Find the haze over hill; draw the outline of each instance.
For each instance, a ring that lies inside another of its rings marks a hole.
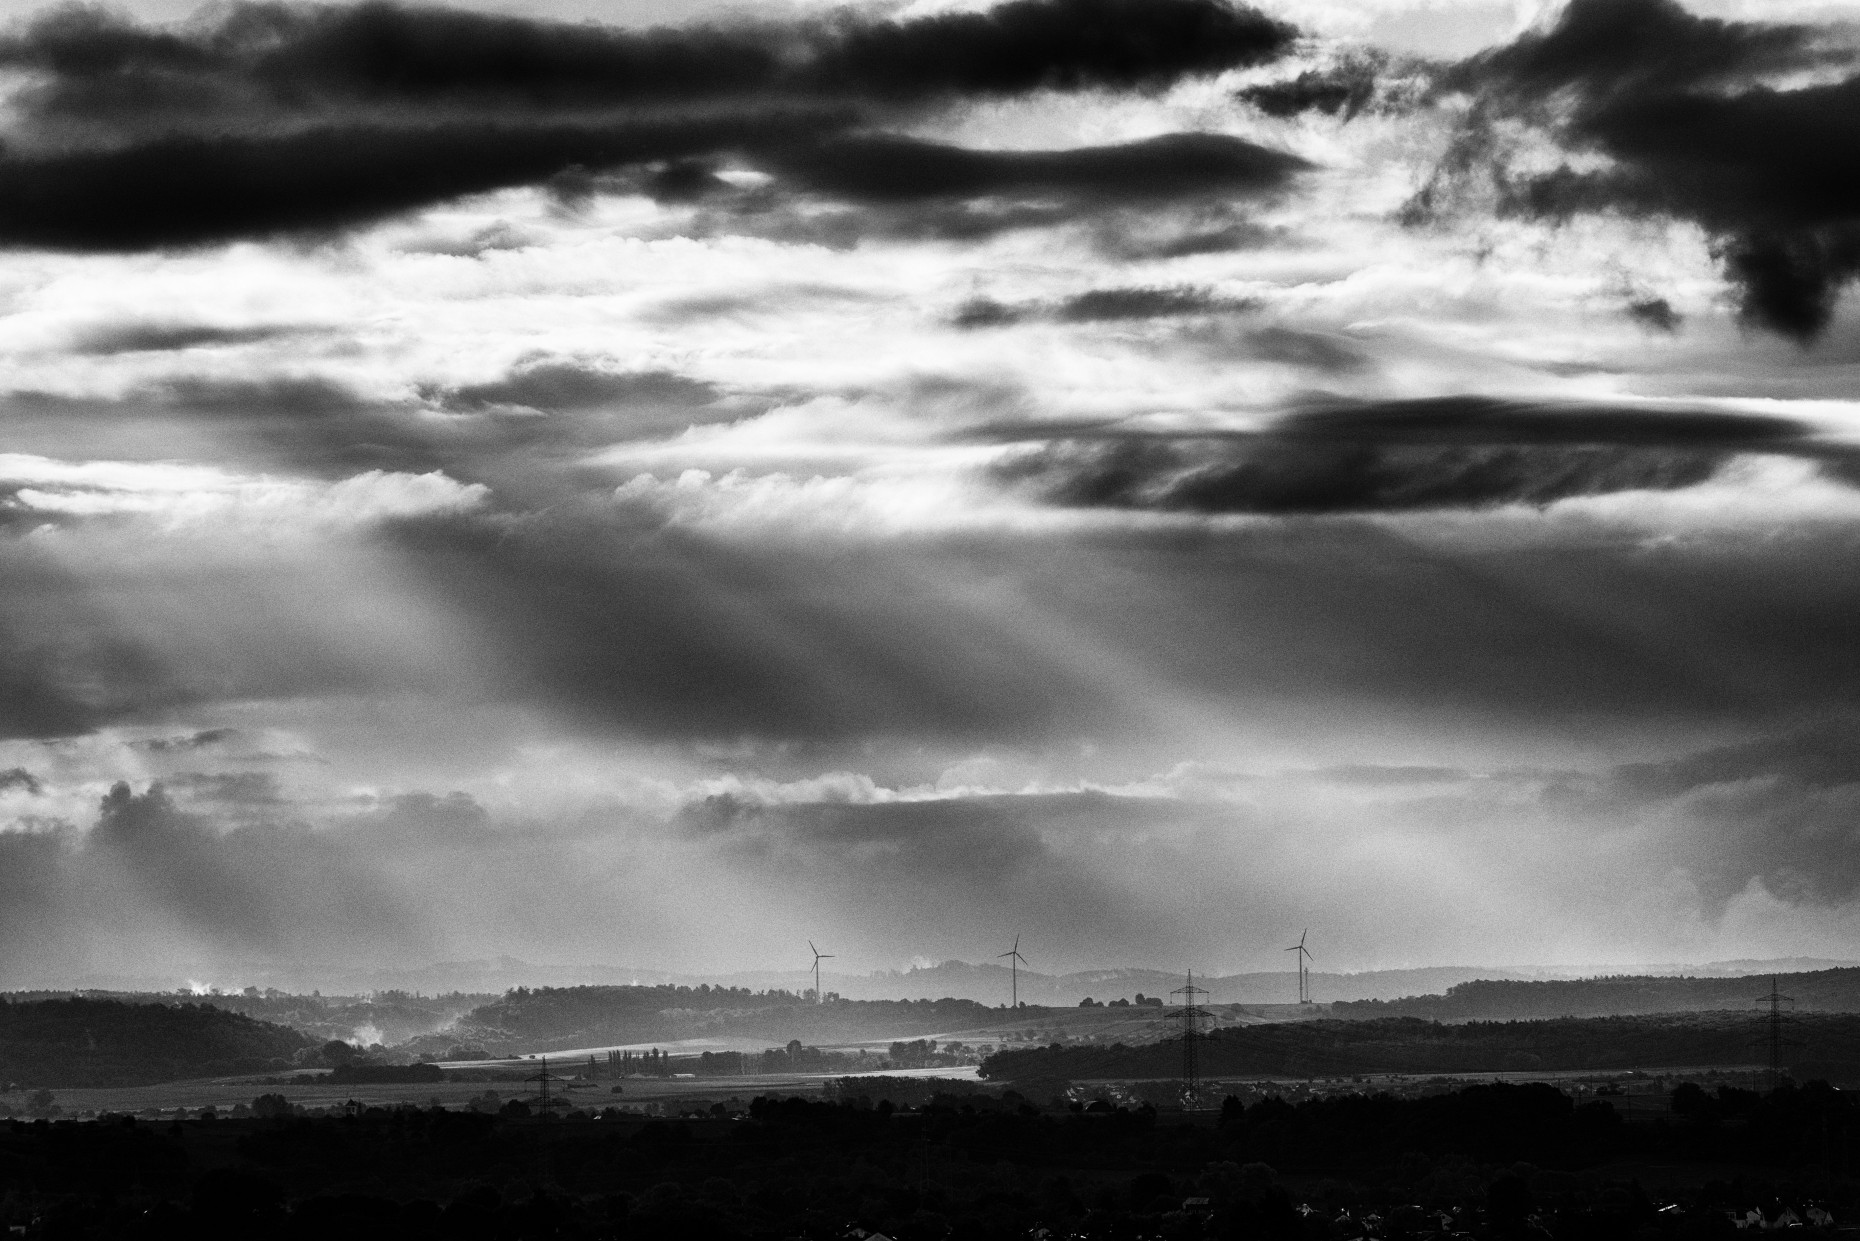
[[[622,965],[545,964],[505,955],[487,959],[450,961],[390,969],[289,973],[257,968],[222,979],[202,980],[97,974],[40,986],[46,992],[173,993],[179,986],[202,994],[214,986],[231,994],[251,985],[305,995],[317,990],[329,998],[399,992],[429,996],[462,995],[495,996],[520,987],[663,985],[805,992],[814,986],[809,970],[745,970],[706,974]],[[1389,1001],[1442,994],[1471,981],[1573,981],[1592,978],[1651,977],[1735,978],[1755,975],[1808,973],[1860,965],[1854,961],[1793,957],[1766,960],[1594,966],[1555,971],[1496,966],[1454,965],[1349,972],[1314,970],[1309,974],[1312,998],[1320,1002]],[[952,961],[865,973],[822,971],[822,989],[856,1000],[966,999],[989,1005],[1006,1004],[1011,994],[1010,972],[1004,965]],[[1053,974],[1026,968],[1019,970],[1018,997],[1031,1004],[1072,1006],[1089,997],[1101,1000],[1168,993],[1183,983],[1183,971],[1141,967],[1116,967]],[[1197,969],[1196,982],[1210,991],[1209,1003],[1290,1003],[1297,999],[1295,976],[1288,970],[1203,973]]]
[[[510,956],[392,968],[282,976],[262,968],[211,983],[224,993],[239,992],[251,984],[303,996],[317,991],[329,1000],[404,991],[408,995],[501,995],[516,989],[550,986],[702,986],[804,994],[814,986],[808,969],[740,969],[726,973],[696,973],[631,966],[583,966],[529,962]],[[1860,963],[1789,955],[1772,960],[1582,967],[1560,971],[1488,966],[1435,966],[1355,971],[1311,971],[1311,997],[1322,1004],[1438,998],[1469,982],[1575,982],[1602,979],[1719,979],[1832,971]],[[1004,1005],[1013,991],[1007,967],[945,959],[941,964],[856,973],[822,970],[822,989],[849,999],[971,999],[983,1005]],[[1184,981],[1181,971],[1131,966],[1055,973],[1019,970],[1019,998],[1031,1004],[1070,1007],[1086,999],[1128,999],[1138,994],[1167,995]],[[1294,973],[1274,968],[1238,973],[1196,973],[1196,984],[1209,989],[1209,1003],[1247,1005],[1293,1003],[1298,995]],[[209,982],[91,974],[75,981],[37,987],[42,994],[107,993],[171,996],[179,989],[206,995]],[[1628,1007],[1619,1012],[1658,1012],[1662,1008]],[[386,1024],[367,1014],[356,1023]],[[269,1020],[286,1020],[270,1012],[252,1012]]]

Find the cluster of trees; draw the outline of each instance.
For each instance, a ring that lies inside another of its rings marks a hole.
[[[72,998],[0,1003],[0,1081],[40,1087],[129,1086],[194,1077],[263,1072],[290,1068],[297,1053],[313,1045],[311,1040],[296,1030],[199,1003],[128,1003],[120,1000]]]
[[[1110,1007],[1132,1007],[1132,1000],[1120,998],[1106,1002],[1097,1000],[1087,995],[1079,1004],[1079,1008]],[[1134,1005],[1145,1007],[1163,1007],[1165,1002],[1159,997],[1145,997],[1142,992],[1137,992]]]
[[[349,1118],[294,1118],[281,1097],[260,1096],[246,1121],[0,1125],[0,1224],[68,1238],[145,1236],[631,1238],[845,1237],[875,1231],[907,1241],[955,1236],[1005,1240],[1036,1235],[1286,1238],[1360,1236],[1369,1220],[1383,1237],[1445,1230],[1483,1237],[1683,1237],[1720,1235],[1726,1208],[1801,1199],[1814,1189],[1838,1219],[1852,1217],[1860,1110],[1842,1093],[1813,1085],[1757,1097],[1733,1091],[1675,1093],[1672,1123],[1625,1125],[1606,1101],[1579,1104],[1549,1086],[1480,1086],[1426,1100],[1368,1096],[1223,1105],[1217,1117],[1172,1123],[1151,1108],[1044,1108],[1011,1092],[922,1095],[926,1082],[847,1081],[839,1102],[763,1098],[741,1105],[690,1105],[691,1119],[658,1121],[573,1111],[548,1126],[493,1095],[471,1110],[371,1108]],[[1662,1164],[1670,1178],[1698,1169],[1678,1203],[1658,1204],[1610,1165]]]
[[[1572,1070],[1624,1070],[1650,1065],[1695,1066],[1747,1065],[1753,1060],[1752,1042],[1759,1032],[1752,1014],[1745,1012],[1632,1017],[1448,1024],[1401,1017],[1359,1021],[1321,1020],[1224,1028],[1199,1036],[1199,1068],[1208,1076],[1351,1076],[1371,1074],[1462,1074]],[[1142,1046],[1062,1046],[1004,1049],[985,1059],[980,1073],[991,1080],[1048,1082],[1101,1078],[1170,1078],[1179,1074],[1183,1048],[1180,1038]],[[1791,1033],[1804,1044],[1816,1074],[1842,1079],[1860,1075],[1860,1014],[1803,1014]]]
[[[940,1049],[935,1039],[918,1039],[909,1041],[893,1041],[888,1047],[889,1067],[900,1069],[918,1069],[956,1066],[971,1062],[972,1054],[969,1048],[959,1041],[946,1041]]]

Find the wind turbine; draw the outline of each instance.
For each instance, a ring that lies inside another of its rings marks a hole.
[[[814,958],[813,967],[815,982],[816,1004],[823,1002],[823,995],[820,978],[820,961],[824,959],[831,959],[837,954],[823,954],[816,948],[810,939],[809,946]]]
[[[1011,1008],[1018,1009],[1017,972],[1018,965],[1026,962],[1018,951],[1019,934],[1017,933],[1013,948],[1008,953],[998,954],[998,959],[1007,957],[1010,961],[1012,994]]]
[[[1285,951],[1297,953],[1296,961],[1298,977],[1298,1001],[1301,1005],[1310,1003],[1306,962],[1311,956],[1305,946],[1306,937],[1308,933],[1308,928],[1301,932],[1301,937],[1298,944],[1285,949]]]

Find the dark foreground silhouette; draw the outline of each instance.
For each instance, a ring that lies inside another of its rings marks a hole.
[[[1603,1099],[1580,1104],[1548,1085],[1483,1085],[1436,1097],[1336,1096],[1293,1105],[1277,1098],[1195,1114],[1060,1103],[1039,1107],[1014,1094],[937,1096],[913,1110],[870,1099],[716,1101],[681,1119],[575,1113],[543,1119],[518,1102],[498,1115],[416,1108],[370,1109],[341,1117],[179,1121],[15,1122],[0,1125],[0,1222],[31,1237],[446,1238],[856,1238],[875,1232],[902,1241],[960,1238],[1327,1238],[1332,1237],[1621,1238],[1730,1236],[1730,1217],[1854,1218],[1857,1108],[1849,1095],[1818,1083],[1768,1093],[1680,1086],[1660,1120],[1627,1122]]]
[[[1620,1071],[1658,1067],[1748,1066],[1764,1057],[1755,1045],[1764,1028],[1747,1011],[1451,1024],[1408,1018],[1321,1020],[1223,1028],[1197,1036],[1200,1071],[1207,1076],[1348,1076],[1370,1074],[1427,1074],[1538,1073],[1556,1071]],[[1169,1078],[1180,1074],[1183,1045],[1180,1038],[1132,1046],[1060,1045],[1002,1050],[988,1057],[980,1068],[984,1077],[1017,1082]],[[1790,1036],[1806,1048],[1791,1047],[1797,1077],[1860,1082],[1860,1014],[1800,1014],[1790,1022]]]

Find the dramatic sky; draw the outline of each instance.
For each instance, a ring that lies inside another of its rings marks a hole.
[[[118,8],[11,5],[0,60],[0,986],[130,975],[236,984],[492,955],[699,971],[804,965],[810,937],[852,971],[1001,952],[1017,932],[1033,967],[1273,968],[1306,925],[1321,969],[1455,963],[1545,967],[1860,952],[1860,7],[1787,0],[1258,0],[1027,0],[737,7],[694,0],[485,0],[465,6],[142,2]]]

